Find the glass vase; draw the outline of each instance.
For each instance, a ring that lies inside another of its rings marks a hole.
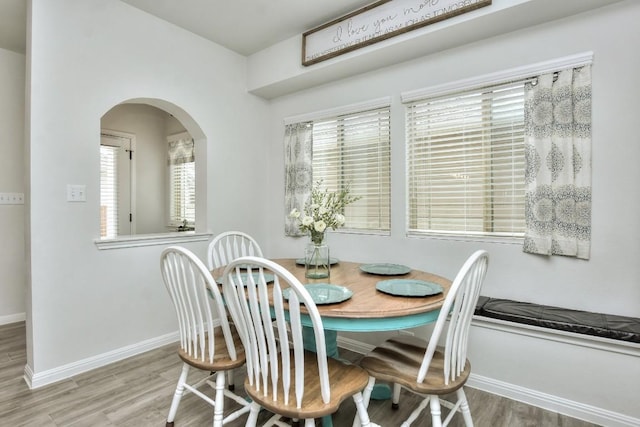
[[[329,246],[325,244],[321,244],[309,243],[305,250],[305,277],[311,279],[318,279],[329,278],[330,274],[330,267]]]

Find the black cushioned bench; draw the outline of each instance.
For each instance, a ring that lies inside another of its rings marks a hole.
[[[640,318],[622,316],[589,312],[517,301],[480,296],[475,311],[475,315],[507,321],[570,332],[636,343],[640,343]]]

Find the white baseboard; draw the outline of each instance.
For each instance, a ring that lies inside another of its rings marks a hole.
[[[149,351],[162,346],[176,342],[180,339],[178,332],[174,332],[115,350],[85,359],[65,365],[46,371],[35,373],[29,365],[26,365],[24,371],[24,379],[31,390],[38,388],[73,376],[103,366]]]
[[[626,415],[548,394],[525,388],[519,386],[485,377],[471,373],[467,382],[467,386],[528,404],[596,424],[611,427],[631,427],[640,425],[640,419],[631,417]]]
[[[607,427],[635,427],[640,426],[640,419],[592,406],[551,395],[471,373],[467,386],[528,404],[534,406]],[[372,350],[374,346],[351,339],[338,336],[338,346],[361,354],[365,354]]]
[[[26,320],[26,313],[17,313],[15,314],[0,316],[0,325],[2,325],[14,323],[24,321]]]
[[[372,350],[373,350],[374,346],[369,344],[364,343],[356,340],[340,336],[338,336],[337,339],[338,347],[339,347],[361,354],[365,354]]]

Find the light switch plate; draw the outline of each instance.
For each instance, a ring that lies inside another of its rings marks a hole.
[[[67,202],[86,202],[86,185],[77,185],[67,184]]]

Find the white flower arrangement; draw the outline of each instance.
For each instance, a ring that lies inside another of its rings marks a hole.
[[[360,199],[360,197],[349,196],[350,190],[348,186],[341,190],[336,192],[329,192],[328,189],[321,190],[322,180],[316,182],[312,190],[310,198],[305,204],[303,212],[295,208],[290,212],[289,216],[299,221],[298,227],[302,230],[309,232],[313,243],[319,245],[324,239],[324,234],[327,228],[336,229],[342,227],[345,223],[344,209],[347,205]]]

